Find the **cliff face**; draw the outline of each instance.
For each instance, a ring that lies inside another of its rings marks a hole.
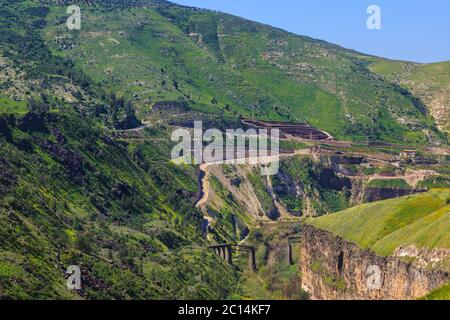
[[[353,181],[352,186],[351,193],[352,193],[350,201],[352,205],[356,205],[383,200],[400,197],[407,195],[414,194],[419,192],[423,192],[426,190],[414,189],[393,188],[375,187],[371,187],[367,185],[361,181]]]
[[[368,250],[363,250],[353,243],[322,230],[306,225],[303,230],[302,237],[300,266],[302,277],[302,287],[310,293],[312,299],[341,299],[345,300],[352,299],[378,299],[382,300],[401,299],[416,299],[443,285],[450,280],[448,272],[438,271],[427,271],[416,267],[406,262],[401,261],[396,257],[380,257]]]

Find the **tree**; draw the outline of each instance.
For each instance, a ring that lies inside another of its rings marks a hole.
[[[38,100],[34,98],[31,98],[28,102],[28,108],[30,112],[35,113],[40,115],[45,114],[49,112],[49,105],[43,101],[42,100]]]

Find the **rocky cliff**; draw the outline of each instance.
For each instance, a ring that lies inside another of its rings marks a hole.
[[[443,285],[450,280],[448,272],[440,271],[429,271],[418,268],[409,263],[400,260],[396,257],[381,257],[368,250],[363,250],[355,244],[330,233],[306,224],[303,230],[302,238],[300,266],[302,277],[302,287],[310,293],[312,299],[378,299],[382,300],[401,299],[416,299]]]
[[[364,181],[355,181],[352,181],[351,196],[350,201],[351,205],[359,205],[359,204],[372,202],[400,197],[426,191],[425,189],[413,188],[406,188],[384,187],[376,187],[370,186]]]

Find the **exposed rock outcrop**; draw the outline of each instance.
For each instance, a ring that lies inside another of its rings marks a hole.
[[[15,185],[17,181],[17,177],[10,165],[7,161],[1,158],[0,159],[0,197],[2,196],[11,190],[11,188]]]
[[[39,146],[46,151],[67,170],[71,177],[81,179],[84,172],[85,160],[83,156],[73,151],[58,143],[53,142],[48,140],[38,141]]]
[[[406,188],[375,187],[369,186],[362,181],[353,180],[352,182],[351,197],[350,201],[352,205],[359,205],[359,204],[372,202],[389,199],[400,197],[426,191],[421,189],[413,188],[406,189]]]
[[[423,296],[435,289],[450,281],[449,273],[445,271],[430,271],[416,267],[409,263],[402,261],[397,257],[381,257],[368,250],[363,250],[355,244],[336,236],[329,232],[318,229],[307,224],[303,229],[301,251],[300,267],[302,275],[302,287],[309,292],[312,299],[383,299],[387,300],[396,299],[415,299]]]

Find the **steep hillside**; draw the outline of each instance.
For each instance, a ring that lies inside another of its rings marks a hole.
[[[385,257],[377,255],[369,249],[363,249],[356,244],[327,231],[315,227],[311,225],[305,225],[302,230],[302,240],[300,246],[300,264],[302,287],[308,292],[312,299],[341,300],[406,300],[422,298],[431,292],[437,290],[449,283],[449,272],[440,270],[428,270],[413,264],[401,257],[391,256]],[[439,291],[435,292],[430,299],[445,295],[445,287]]]
[[[227,295],[236,281],[234,271],[209,252],[201,234],[202,217],[193,207],[197,191],[196,176],[194,168],[178,168],[165,159],[166,147],[159,142],[128,146],[110,139],[88,119],[83,119],[66,111],[41,114],[30,113],[23,117],[1,116],[0,153],[1,180],[0,199],[0,295],[4,298],[129,298],[140,299],[181,298],[219,298]],[[83,274],[83,290],[76,292],[66,290],[64,276],[66,268],[73,264],[81,266]]]
[[[448,132],[450,128],[450,62],[445,62],[429,64],[417,64],[399,61],[379,60],[370,65],[370,70],[384,76],[388,79],[400,85],[410,91],[416,96],[421,99],[427,107],[441,129]]]
[[[362,205],[315,219],[308,219],[302,232],[301,255],[300,264],[303,288],[309,292],[314,299],[416,299],[427,295],[426,299],[442,299],[448,295],[448,289],[450,265],[450,237],[448,231],[450,227],[450,212],[449,201],[450,191],[446,189],[435,189],[425,193]]]
[[[282,159],[280,169],[276,175],[269,177],[261,175],[260,167],[252,165],[241,165],[237,166],[225,165],[220,166],[214,165],[208,167],[208,196],[203,205],[205,215],[209,217],[210,222],[209,233],[219,238],[242,240],[248,235],[249,231],[261,224],[277,221],[295,220],[299,221],[299,216],[315,216],[350,207],[351,184],[348,178],[340,178],[333,172],[326,159],[319,161],[313,161],[305,156],[295,156],[290,158]]]
[[[43,19],[48,11],[43,7],[31,7],[32,2],[14,2],[2,3],[1,19],[2,29],[0,46],[3,62],[1,72],[2,86],[0,106],[0,298],[6,299],[219,299],[228,296],[234,289],[237,279],[236,271],[210,252],[201,232],[202,216],[193,206],[197,196],[197,173],[193,166],[180,167],[171,164],[169,157],[172,146],[168,132],[163,128],[151,130],[151,138],[144,143],[134,142],[114,138],[112,127],[132,118],[132,110],[125,111],[125,101],[106,95],[67,59],[53,56],[40,36],[39,29],[45,25]],[[66,286],[66,268],[71,265],[79,265],[82,273],[82,290],[68,290]]]
[[[450,235],[448,231],[450,227],[450,210],[449,204],[450,193],[449,189],[434,189],[429,192],[357,206],[340,212],[308,221],[307,223],[321,229],[326,230],[340,237],[356,243],[365,249],[367,248],[382,256],[395,255],[413,261],[418,265],[447,270],[450,268]],[[435,257],[431,258],[434,253]]]
[[[328,131],[337,138],[407,141],[417,143],[439,140],[439,134],[425,114],[423,106],[408,93],[367,69],[367,57],[325,42],[299,36],[260,24],[225,14],[168,4],[160,5],[153,1],[117,1],[109,5],[99,1],[95,6],[83,1],[74,1],[82,6],[83,22],[81,31],[69,32],[65,25],[65,6],[52,5],[46,19],[45,38],[55,54],[70,58],[97,83],[132,100],[143,120],[154,103],[170,100],[184,101],[192,108],[233,118],[242,116],[266,119],[294,120],[308,123]]]

